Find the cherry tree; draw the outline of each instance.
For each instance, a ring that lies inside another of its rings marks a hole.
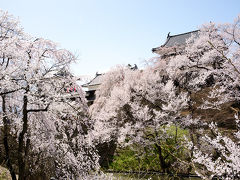
[[[76,179],[82,176],[87,175],[89,171],[98,167],[98,157],[91,142],[91,137],[89,133],[91,126],[91,122],[88,118],[87,110],[87,106],[84,94],[80,88],[73,94],[67,93],[66,89],[70,87],[77,87],[76,80],[71,74],[69,67],[70,63],[75,62],[75,57],[67,50],[58,48],[54,42],[41,38],[34,38],[24,32],[14,17],[5,12],[1,11],[0,20],[0,77],[1,113],[4,137],[5,161],[6,165],[11,173],[12,179],[16,179],[16,172],[21,180],[26,179],[36,174],[45,175],[45,178],[55,177],[59,179]],[[14,143],[8,140],[13,137]]]
[[[236,129],[234,114],[239,113],[239,45],[240,43],[239,18],[232,24],[226,24],[216,25],[213,23],[203,25],[197,35],[190,38],[187,42],[186,46],[173,56],[163,60],[161,57],[149,67],[143,70],[132,71],[126,68],[121,67],[106,74],[106,78],[99,91],[95,102],[90,109],[92,117],[95,121],[95,134],[99,134],[100,139],[105,140],[114,137],[117,141],[126,143],[125,139],[142,144],[155,144],[161,153],[161,141],[167,138],[166,133],[159,131],[166,125],[173,124],[189,130],[191,144],[190,149],[190,156],[193,160],[193,166],[199,174],[204,173],[211,176],[216,176],[229,178],[238,177],[239,171],[237,167],[239,163],[237,154],[239,150],[238,140],[233,140],[230,135],[222,135],[222,133],[214,132],[217,128],[213,127],[212,122],[217,123],[221,128]],[[198,172],[196,163],[205,166],[205,171]],[[168,166],[159,154],[162,165],[167,172]],[[221,152],[214,160],[212,152]],[[222,170],[218,169],[212,170],[217,166],[222,167]],[[146,132],[148,128],[151,129],[150,133]],[[238,138],[238,132],[235,136]]]
[[[101,141],[109,141],[113,138],[121,145],[135,143],[139,144],[143,147],[149,148],[151,147],[157,149],[162,170],[168,172],[171,165],[172,164],[166,161],[170,154],[163,149],[163,145],[167,139],[173,138],[168,134],[166,125],[173,124],[177,112],[187,107],[187,101],[188,99],[185,93],[180,92],[176,94],[174,83],[170,80],[166,82],[159,72],[155,69],[150,67],[143,70],[132,70],[127,67],[120,66],[105,74],[105,79],[99,90],[97,93],[97,97],[94,103],[90,108],[90,110],[92,117],[95,121],[95,135],[98,134]],[[175,100],[169,103],[169,99]],[[126,143],[125,139],[128,139],[128,143]],[[169,155],[162,155],[167,153]]]
[[[222,109],[223,106],[230,103],[231,104],[230,108],[235,119],[236,123],[233,122],[236,131],[232,133],[224,133],[219,130],[216,124],[210,122],[211,133],[204,136],[201,139],[205,145],[212,150],[207,151],[195,146],[194,149],[194,162],[204,168],[195,169],[197,173],[204,178],[214,177],[218,177],[226,179],[234,179],[239,178],[239,172],[240,174],[239,165],[240,161],[239,156],[239,122],[238,118],[239,106],[238,104],[239,100],[239,64],[240,32],[239,23],[240,25],[240,17],[238,17],[233,24],[227,23],[229,24],[211,25],[216,31],[217,36],[221,38],[221,43],[209,40],[206,41],[213,50],[217,53],[221,60],[218,71],[214,71],[214,88],[209,94],[206,102],[202,104],[199,108],[206,110],[207,109]]]
[[[227,179],[239,178],[239,160],[238,151],[239,153],[238,120],[236,124],[234,119],[238,119],[238,115],[233,114],[238,114],[239,108],[239,41],[240,34],[239,31],[239,16],[233,24],[224,24],[216,25],[212,23],[203,26],[199,32],[198,37],[194,37],[190,38],[183,52],[169,59],[166,66],[166,73],[173,81],[177,82],[176,86],[179,90],[188,92],[189,102],[189,112],[186,117],[182,117],[181,125],[189,128],[191,136],[190,148],[192,153],[193,162],[196,172],[204,178],[214,177],[214,176]],[[218,126],[227,129],[236,129],[237,133],[223,133],[218,130]],[[221,118],[226,118],[222,123]],[[223,109],[229,109],[227,111]]]

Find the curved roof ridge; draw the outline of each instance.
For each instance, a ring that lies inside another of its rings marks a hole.
[[[168,42],[172,36],[169,35],[167,38],[166,42],[162,45],[159,47],[164,47]]]
[[[90,84],[97,78],[102,75],[104,74],[100,73],[96,73],[96,76],[91,80],[89,82],[82,85],[83,87],[92,86]],[[95,84],[93,85],[97,85],[99,84]]]
[[[168,48],[171,47],[178,45],[178,46],[180,45],[184,45],[186,44],[186,40],[191,37],[192,34],[196,34],[197,35],[200,30],[193,30],[195,31],[191,31],[179,34],[174,35],[170,35],[170,34],[169,32],[166,40],[164,44],[158,47],[154,48],[152,48],[152,52],[155,52],[164,47]]]
[[[185,44],[186,39],[188,39],[189,38],[191,34],[197,33],[201,30],[193,30],[195,31],[191,31],[184,33],[174,35],[170,35],[168,34],[166,42],[162,45],[160,46],[163,47],[170,47],[174,45],[175,44],[179,44],[177,45],[184,44]]]
[[[187,34],[197,32],[201,30],[193,30],[195,31],[191,31],[179,34],[173,35],[169,35],[168,39],[170,37],[173,37]]]

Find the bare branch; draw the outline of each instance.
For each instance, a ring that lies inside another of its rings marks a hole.
[[[42,109],[30,109],[26,111],[28,112],[43,112],[48,110],[50,103],[44,108]]]

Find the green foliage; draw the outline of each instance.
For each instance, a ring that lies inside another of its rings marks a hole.
[[[140,144],[133,144],[129,146],[122,148],[118,148],[114,155],[113,162],[109,165],[110,169],[118,171],[162,171],[161,166],[159,159],[159,152],[156,145],[160,146],[162,150],[161,156],[165,158],[166,163],[170,164],[170,168],[173,173],[179,173],[178,169],[182,169],[178,167],[175,168],[174,166],[179,166],[178,159],[186,160],[188,150],[184,146],[184,136],[188,136],[188,131],[175,126],[163,126],[161,130],[160,128],[157,133],[150,129],[147,129],[145,134],[148,141],[152,143]]]
[[[135,144],[124,148],[119,148],[116,153],[113,161],[110,165],[110,169],[112,169],[118,171],[140,171],[144,170],[144,171],[148,170],[152,170],[159,171],[160,169],[159,170],[160,167],[158,157],[156,156],[156,152],[154,152],[154,149],[145,149],[140,146]]]
[[[186,155],[186,151],[188,151],[184,144],[185,142],[184,137],[188,137],[188,130],[184,130],[178,127],[174,126],[170,126],[168,127],[164,127],[164,130],[166,131],[160,130],[160,134],[161,133],[165,134],[165,138],[163,138],[156,143],[161,146],[162,150],[162,155],[165,159],[166,157],[166,162],[171,164],[175,163],[177,158],[182,159],[184,159]]]

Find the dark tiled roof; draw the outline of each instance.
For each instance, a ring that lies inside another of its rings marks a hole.
[[[97,74],[95,78],[90,81],[90,82],[81,86],[85,87],[97,85],[100,85],[102,83],[104,74]]]
[[[164,47],[170,47],[174,46],[178,45],[177,46],[186,44],[186,40],[190,38],[193,35],[197,35],[198,37],[199,30],[195,30],[197,31],[193,31],[181,34],[174,35],[172,36],[168,35],[166,42],[161,46],[156,48],[153,48],[152,51],[154,52],[158,50],[159,48]]]
[[[83,85],[82,86],[82,87],[86,87],[98,85],[102,84],[102,83],[104,79],[104,74],[100,74],[96,73],[95,79],[94,77],[90,82]],[[127,65],[129,66],[126,66],[132,70],[137,70],[138,68],[136,64],[133,65],[135,66],[133,66],[129,64]]]

